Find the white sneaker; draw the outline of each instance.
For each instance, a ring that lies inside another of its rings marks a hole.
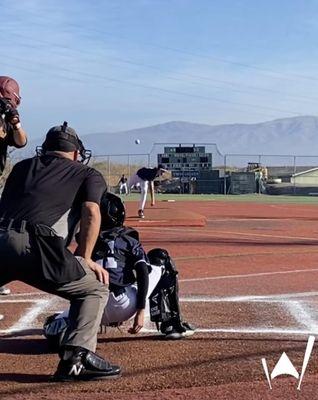
[[[0,295],[9,295],[11,292],[12,291],[8,288],[4,286],[0,287]]]

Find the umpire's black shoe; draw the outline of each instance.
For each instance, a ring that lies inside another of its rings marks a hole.
[[[52,378],[52,381],[57,382],[61,382],[76,381],[80,380],[84,381],[106,379],[113,379],[118,377],[121,372],[121,368],[116,365],[111,365],[109,362],[92,352],[82,348],[78,348],[74,352],[73,356],[66,360],[61,359],[58,366],[57,370]]]

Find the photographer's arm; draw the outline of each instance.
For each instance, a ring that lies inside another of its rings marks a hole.
[[[15,147],[20,148],[24,147],[27,143],[27,135],[25,131],[21,126],[21,125],[20,121],[19,123],[13,126],[13,140],[15,144]]]
[[[12,143],[9,144],[12,145],[17,148],[21,148],[25,146],[27,142],[27,137],[26,133],[22,127],[21,125],[20,118],[19,114],[17,110],[13,108],[11,108],[6,114],[6,121],[8,122],[12,132]]]

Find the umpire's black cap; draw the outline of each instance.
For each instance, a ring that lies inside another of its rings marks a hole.
[[[61,151],[66,152],[79,151],[83,151],[83,145],[74,129],[68,126],[66,120],[61,126],[57,126],[53,127],[47,132],[45,141],[42,146],[44,151]]]

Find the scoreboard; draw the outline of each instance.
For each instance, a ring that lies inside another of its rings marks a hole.
[[[158,164],[163,164],[165,168],[169,170],[174,178],[183,178],[185,179],[198,178],[202,171],[212,171],[212,153],[206,153],[205,146],[183,146],[181,145],[174,147],[164,147],[164,153],[158,155]]]

